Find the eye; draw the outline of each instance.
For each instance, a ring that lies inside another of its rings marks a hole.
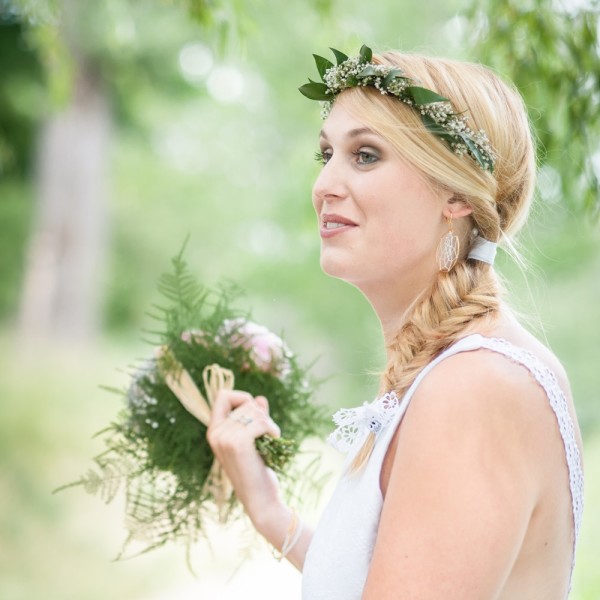
[[[327,163],[330,159],[332,154],[330,150],[320,150],[315,153],[314,157],[316,161],[323,165],[327,164]]]
[[[372,164],[378,160],[379,160],[378,154],[371,150],[361,149],[353,152],[353,155],[356,156],[356,162],[361,165],[367,165]]]

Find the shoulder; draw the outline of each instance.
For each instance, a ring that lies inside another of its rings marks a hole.
[[[493,470],[499,474],[504,473],[517,485],[522,485],[536,495],[548,475],[547,466],[549,454],[560,460],[563,451],[556,417],[545,390],[537,381],[530,370],[515,360],[499,352],[481,347],[448,356],[433,367],[416,388],[390,451],[389,461],[405,463],[425,455],[429,461],[451,462],[459,471],[471,469],[484,473]],[[542,344],[532,337],[514,340],[514,347],[526,351],[553,373],[559,386],[565,394],[572,419],[576,423],[566,375],[557,358]]]
[[[409,410],[413,413],[423,411],[431,418],[437,411],[446,418],[459,419],[471,414],[470,422],[474,416],[482,417],[484,423],[488,421],[487,416],[509,414],[515,417],[519,415],[525,416],[538,403],[543,409],[546,405],[543,401],[545,394],[528,369],[500,353],[482,348],[459,352],[440,361],[424,378],[415,391]],[[535,397],[541,402],[531,402]]]
[[[540,377],[557,384],[567,398],[567,405],[571,402],[569,384],[564,368],[552,352],[532,336],[508,344],[503,340],[495,340],[499,346],[494,349],[482,347],[457,352],[440,361],[425,377],[414,393],[414,404],[424,410],[451,411],[459,416],[464,410],[476,415],[488,414],[491,410],[494,414],[509,413],[515,418],[525,418],[547,413],[550,408],[546,392],[540,384]]]
[[[416,389],[398,432],[397,456],[403,456],[403,462],[418,456],[451,464],[460,471],[472,469],[484,474],[491,471],[510,475],[514,483],[528,487],[535,484],[544,456],[544,449],[556,436],[556,422],[545,392],[527,368],[499,353],[481,348],[476,350],[459,352],[442,360],[426,375]]]

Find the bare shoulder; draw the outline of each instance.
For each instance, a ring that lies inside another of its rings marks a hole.
[[[419,452],[428,451],[433,447],[453,453],[457,458],[461,455],[470,462],[476,457],[485,457],[489,467],[519,471],[523,477],[531,479],[536,471],[542,474],[545,453],[550,445],[560,448],[555,442],[559,441],[556,419],[545,391],[527,368],[502,354],[484,348],[457,353],[443,360],[430,371],[417,388],[398,433],[398,442],[407,459],[413,451]],[[569,398],[567,378],[559,361],[540,344],[541,349],[530,346],[524,349],[533,354],[554,373],[561,388]]]
[[[475,350],[460,352],[449,357],[439,363],[422,382],[415,394],[415,398],[426,398],[430,400],[417,400],[415,404],[428,406],[437,410],[455,410],[459,415],[462,410],[474,411],[475,414],[492,410],[496,413],[501,412],[508,412],[514,417],[520,415],[524,417],[549,410],[546,393],[526,366],[502,353],[484,348],[480,348]],[[517,351],[524,351],[545,368],[552,378],[553,376],[566,397],[568,406],[572,406],[572,401],[569,383],[564,367],[555,355],[544,345],[531,335],[527,333],[510,342]]]
[[[491,422],[492,417],[498,417],[504,414],[514,423],[519,415],[525,419],[540,410],[546,410],[545,393],[527,368],[499,353],[481,348],[473,351],[460,352],[443,360],[431,370],[418,387],[411,402],[410,411],[414,413],[423,411],[430,419],[437,412],[445,419],[458,420],[466,418],[471,423],[478,418],[482,424]]]

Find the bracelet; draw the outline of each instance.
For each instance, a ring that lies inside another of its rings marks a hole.
[[[303,529],[303,525],[302,521],[300,521],[295,533],[289,544],[286,547],[282,548],[282,558],[288,555],[295,546],[299,540]]]
[[[277,551],[275,547],[273,550],[273,555],[279,562],[291,551],[298,541],[302,532],[303,527],[303,523],[299,521],[297,513],[295,509],[292,509],[292,516],[286,532],[281,551]]]

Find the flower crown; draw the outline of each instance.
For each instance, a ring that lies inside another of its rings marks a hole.
[[[331,48],[337,60],[337,66],[327,59],[317,55],[313,55],[323,83],[313,81],[300,87],[299,91],[310,99],[325,102],[322,115],[325,119],[330,111],[336,96],[345,89],[357,87],[372,86],[379,90],[383,95],[390,94],[419,112],[423,123],[428,130],[446,143],[455,154],[462,155],[467,154],[473,158],[483,171],[493,172],[495,158],[486,133],[482,130],[474,131],[468,126],[467,118],[456,112],[450,100],[429,89],[416,85],[400,68],[373,63],[371,49],[363,44],[358,57],[350,57],[335,49]]]

